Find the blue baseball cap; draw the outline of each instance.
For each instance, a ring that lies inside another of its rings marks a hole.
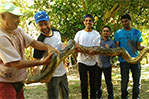
[[[40,11],[38,12],[34,15],[34,16],[36,24],[41,21],[49,21],[49,17],[47,13],[44,11]]]
[[[92,15],[91,14],[87,14],[85,15],[83,20],[85,20],[85,18],[90,17],[94,22],[94,19]]]

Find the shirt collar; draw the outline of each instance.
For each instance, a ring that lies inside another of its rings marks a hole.
[[[108,38],[107,41],[110,41],[110,38]],[[102,40],[104,40],[102,36],[101,39]]]

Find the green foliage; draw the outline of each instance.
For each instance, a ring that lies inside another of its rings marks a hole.
[[[116,30],[121,28],[119,17],[125,13],[129,13],[132,17],[133,24],[131,24],[135,27],[139,25],[140,26],[148,26],[148,16],[149,18],[148,9],[148,4],[147,6],[148,1],[146,0],[84,0],[85,4],[85,10],[83,10],[81,0],[32,0],[14,0],[16,1],[10,0],[18,6],[22,7],[23,8],[22,12],[26,15],[22,18],[22,21],[26,20],[30,21],[26,24],[30,25],[32,23],[35,25],[33,16],[37,11],[44,10],[49,14],[52,26],[52,27],[57,29],[60,30],[62,35],[63,41],[74,38],[75,33],[80,30],[84,28],[83,22],[83,18],[86,13],[89,13],[93,15],[95,19],[95,23],[93,27],[95,29],[101,32],[101,28],[103,27],[105,19],[105,15],[108,14],[109,18],[106,23],[107,25],[111,26],[113,32],[112,35],[113,36]],[[111,11],[114,6],[116,7]],[[106,12],[110,12],[109,14]],[[118,9],[117,10],[117,11],[114,10]],[[117,3],[117,7],[116,5]]]
[[[80,5],[81,5],[79,1],[77,0],[58,0],[46,1],[42,3],[41,4],[40,0],[34,0],[34,5],[31,7],[33,8],[37,10],[37,11],[41,10],[45,10],[49,15],[52,25],[52,27],[56,28],[56,29],[60,30],[63,40],[65,39],[66,40],[69,38],[73,38],[75,34],[78,30],[83,29],[82,18],[84,15],[84,13]]]
[[[149,44],[148,41],[149,35],[147,30],[149,29],[149,25],[148,18],[149,20],[148,5],[149,1],[147,0],[84,0],[85,4],[85,9],[83,9],[82,0],[0,0],[0,3],[8,2],[10,1],[21,7],[24,14],[24,15],[21,19],[21,26],[25,29],[28,34],[33,35],[39,35],[39,32],[35,32],[39,30],[35,29],[34,28],[34,32],[29,30],[29,27],[37,28],[35,26],[34,15],[37,11],[44,10],[48,13],[51,21],[52,27],[57,29],[61,32],[62,40],[67,42],[69,39],[73,39],[77,31],[84,29],[83,20],[84,15],[88,13],[92,14],[95,18],[95,22],[93,28],[100,32],[102,28],[105,24],[110,26],[112,30],[111,38],[112,37],[113,37],[116,30],[122,28],[120,21],[120,18],[122,14],[128,13],[131,15],[132,19],[132,26],[142,31],[143,38],[144,42],[143,42],[145,46]],[[106,17],[107,14],[107,19]]]

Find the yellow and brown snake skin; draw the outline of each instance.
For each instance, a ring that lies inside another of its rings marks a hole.
[[[27,84],[39,82],[44,83],[49,82],[52,77],[58,65],[67,57],[71,54],[75,53],[76,45],[75,41],[73,40],[69,40],[68,44],[65,48],[65,49],[60,52],[60,54],[56,53],[57,52],[52,52],[52,54],[51,63],[49,65],[45,66],[44,65],[41,71],[41,74],[40,75],[36,75],[28,78],[25,80],[25,84],[26,82]],[[81,53],[88,54],[90,49],[92,49],[92,52],[97,55],[98,53],[98,55],[113,56],[122,56],[128,63],[135,64],[140,62],[143,58],[145,54],[149,52],[149,48],[144,48],[138,56],[134,58],[131,57],[124,48],[116,47],[118,48],[103,48],[99,46],[97,47],[98,46],[90,47],[86,47],[84,46],[78,45],[79,49],[80,49]]]

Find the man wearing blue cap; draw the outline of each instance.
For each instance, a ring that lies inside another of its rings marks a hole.
[[[126,14],[121,17],[122,26],[125,27],[117,31],[116,32],[114,38],[116,42],[116,46],[122,47],[123,48],[129,53],[131,57],[137,57],[138,55],[138,50],[141,50],[145,47],[141,46],[141,42],[143,41],[142,38],[141,33],[140,31],[136,29],[131,27],[130,25],[131,21],[131,18],[129,14]],[[129,75],[129,71],[130,69],[132,73],[133,83],[133,90],[132,99],[138,99],[140,98],[139,94],[140,90],[140,83],[141,69],[141,65],[140,63],[136,64],[130,64],[125,61],[120,55],[119,57],[120,64],[121,76],[121,93],[122,91],[121,98],[124,99],[128,99],[128,89]]]
[[[52,47],[38,41],[34,40],[29,36],[26,34],[22,28],[18,27],[18,26],[20,22],[19,16],[23,15],[15,5],[11,4],[3,4],[1,5],[0,6],[0,17],[1,21],[0,30],[0,99],[24,99],[23,86],[23,82],[26,78],[27,74],[24,68],[30,67],[34,66],[45,65],[50,63],[51,55],[49,55],[45,58],[42,60],[38,60],[26,61],[25,58],[24,49],[30,46],[39,50],[50,50],[48,51],[54,50],[58,51]]]
[[[77,60],[79,68],[79,72],[81,84],[81,89],[82,99],[88,99],[88,79],[89,77],[90,85],[90,99],[95,99],[96,97],[96,85],[95,87],[96,76],[97,60],[98,56],[94,55],[88,55],[93,53],[92,52],[93,51],[89,51],[92,53],[86,54],[84,54],[79,51],[79,48],[78,51],[78,55]],[[94,17],[93,19],[92,15],[88,14],[84,16],[84,18],[83,22],[85,26],[85,29],[82,30],[76,33],[74,40],[79,44],[83,46],[87,46],[90,47],[95,46],[99,46],[100,42],[100,36],[99,32],[96,32],[98,31],[92,29],[92,26],[94,22]],[[89,72],[89,76],[88,78],[88,74]]]
[[[48,14],[44,11],[40,11],[38,12],[34,15],[35,21],[37,25],[40,30],[41,34],[39,36],[37,40],[43,42],[48,45],[50,45],[58,50],[61,50],[62,48],[62,43],[60,33],[58,30],[51,28]],[[60,90],[61,90],[62,95],[61,95],[63,99],[67,99],[69,98],[68,91],[68,84],[67,77],[65,69],[64,64],[62,61],[60,65],[59,65],[54,73],[53,77],[51,79],[47,84],[46,82],[47,87],[48,91],[47,89],[48,98],[51,99],[57,99],[61,98],[59,96]],[[47,56],[47,53],[45,51],[41,51],[36,49],[34,51],[34,55],[33,55],[35,59],[41,59],[43,57]]]

